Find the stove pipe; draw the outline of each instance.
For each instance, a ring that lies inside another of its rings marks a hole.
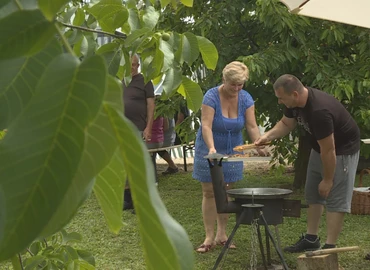
[[[217,213],[238,213],[242,211],[241,204],[233,201],[228,201],[228,198],[226,190],[226,185],[224,181],[224,177],[222,167],[222,158],[218,161],[217,159],[213,159],[213,163],[207,158],[210,168],[211,178],[212,179],[214,195],[217,209]]]

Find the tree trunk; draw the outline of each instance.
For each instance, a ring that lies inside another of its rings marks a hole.
[[[328,269],[337,270],[343,269],[339,266],[338,261],[338,255],[336,254],[330,254],[322,255],[318,256],[308,257],[307,258],[305,254],[298,256],[297,263],[297,270],[324,270]]]
[[[299,138],[298,154],[297,159],[294,165],[295,170],[295,174],[293,186],[295,189],[299,189],[303,187],[304,187],[306,180],[306,176],[308,163],[311,149],[310,139],[309,136],[301,135]]]

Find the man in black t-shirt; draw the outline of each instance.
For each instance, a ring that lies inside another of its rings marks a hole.
[[[151,139],[152,127],[154,119],[155,102],[154,95],[154,88],[151,81],[145,84],[143,75],[139,71],[139,56],[135,53],[131,59],[131,71],[132,79],[130,83],[126,86],[123,81],[123,91],[124,113],[127,118],[133,122],[141,133],[146,142],[150,142]],[[126,185],[124,193],[124,203],[123,210],[133,209],[134,208],[128,181],[126,181]]]
[[[139,57],[135,54],[132,58],[132,67],[131,71],[132,79],[130,83],[126,86],[123,82],[123,90],[124,112],[125,116],[134,123],[137,127],[143,134],[146,141],[150,141],[151,137],[151,133],[154,116],[155,103],[154,96],[154,89],[153,85],[151,81],[145,84],[143,75],[138,72],[139,64]]]
[[[285,105],[283,118],[270,130],[258,139],[255,144],[259,144],[279,138],[289,134],[295,127],[298,122],[311,137],[312,147],[307,172],[307,179],[305,189],[305,198],[309,206],[307,217],[307,232],[293,245],[283,249],[288,252],[301,252],[320,248],[320,243],[318,235],[320,220],[325,204],[327,220],[327,239],[322,248],[334,248],[342,228],[345,213],[350,213],[353,190],[360,149],[360,134],[358,126],[349,113],[337,99],[326,93],[316,89],[304,86],[295,76],[287,74],[278,78],[274,84],[274,90],[279,104]]]

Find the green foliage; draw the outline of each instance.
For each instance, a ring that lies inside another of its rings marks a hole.
[[[0,42],[0,59],[7,59],[25,56],[29,56],[40,51],[49,40],[53,37],[54,25],[44,17],[40,10],[21,10],[11,13],[11,14],[0,19],[0,32],[3,34]],[[18,40],[21,42],[16,42]]]
[[[127,1],[109,0],[93,1],[88,4],[83,1],[18,0],[1,2],[0,25],[2,36],[0,43],[0,104],[1,109],[0,130],[8,129],[0,143],[0,159],[2,163],[0,174],[0,261],[13,257],[14,267],[18,267],[15,254],[26,248],[36,239],[48,237],[63,228],[71,219],[93,190],[98,199],[110,230],[116,233],[122,228],[121,216],[123,197],[123,189],[127,176],[132,181],[131,186],[141,233],[144,252],[148,269],[193,269],[192,247],[184,230],[167,212],[156,190],[152,162],[136,129],[123,115],[121,79],[127,83],[131,78],[131,66],[130,53],[141,54],[142,71],[147,81],[165,76],[164,87],[167,97],[183,94],[191,110],[198,111],[202,97],[201,88],[182,73],[182,68],[205,59],[204,67],[215,68],[218,58],[217,50],[207,39],[188,32],[184,34],[160,29],[157,24],[161,16],[159,10],[169,4],[178,7],[182,5],[176,1],[162,2],[163,6],[156,6],[158,2]],[[91,269],[77,258],[87,255],[83,252],[74,251],[67,246],[62,248],[47,248],[26,261],[26,265],[41,265],[53,270],[51,259],[45,257],[47,252],[58,263],[58,259],[53,252],[64,250],[69,256],[67,269]],[[112,42],[97,49],[97,35],[105,35],[113,38]],[[184,38],[181,52],[182,60],[175,59],[175,52]],[[183,0],[184,5],[191,6],[194,2]],[[37,241],[32,244],[32,249],[39,245]],[[182,38],[170,39],[175,36]],[[120,27],[123,32],[117,32]]]
[[[54,17],[60,10],[61,8],[65,6],[65,4],[69,2],[69,0],[38,0],[38,4],[40,9],[44,14],[47,19],[51,21]],[[76,17],[81,17],[81,11],[79,8],[76,13]]]
[[[122,5],[122,1],[118,0],[102,0],[88,9],[88,12],[95,17],[98,21],[102,29],[109,32],[113,32],[127,21],[129,14],[127,9]]]
[[[95,269],[95,258],[90,252],[80,249],[74,248],[74,244],[81,242],[82,236],[76,232],[69,233],[62,229],[61,231],[45,239],[34,241],[27,250],[27,255],[22,256],[22,264],[25,270],[42,269],[82,269],[91,270]]]

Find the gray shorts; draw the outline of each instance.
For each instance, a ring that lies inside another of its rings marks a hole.
[[[329,212],[341,212],[350,213],[351,209],[351,203],[355,179],[359,156],[359,152],[352,155],[336,155],[336,166],[333,186],[326,200],[319,195],[318,187],[323,178],[323,168],[320,154],[314,150],[311,150],[307,172],[307,178],[305,188],[305,197],[307,204],[319,204],[326,205],[326,210]]]

